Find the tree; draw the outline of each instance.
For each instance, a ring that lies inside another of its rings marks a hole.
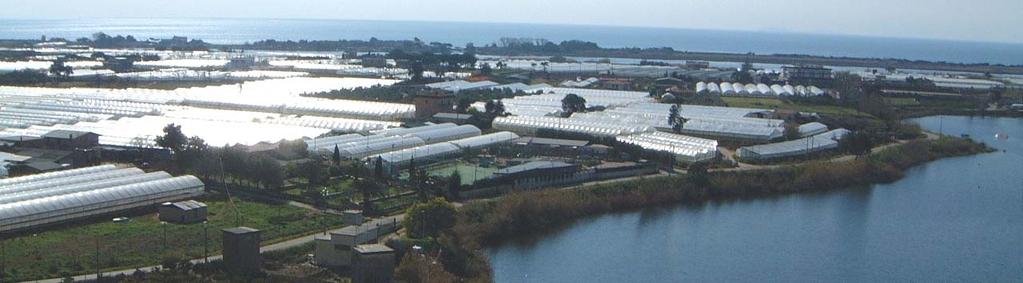
[[[187,141],[187,137],[183,133],[180,125],[176,125],[172,123],[163,128],[164,135],[156,137],[155,141],[158,146],[172,150],[172,152],[177,153],[181,151]]]
[[[799,131],[799,124],[792,121],[788,121],[784,123],[784,135],[785,139],[790,140],[792,140],[797,139],[801,137],[801,133]]]
[[[332,158],[333,164],[340,166],[341,157],[338,145],[335,145],[334,152],[333,150]]]
[[[698,162],[689,165],[687,169],[687,177],[689,181],[695,185],[700,186],[705,186],[709,184],[708,168],[707,164],[702,162]]]
[[[674,104],[669,110],[668,120],[668,124],[672,127],[673,131],[677,133],[681,132],[682,129],[684,129],[684,124],[689,121],[681,115],[681,108],[678,104]]]
[[[441,282],[459,282],[458,278],[453,274],[445,270],[444,265],[438,263],[436,259],[430,257],[424,254],[415,254],[410,252],[405,255],[394,272],[394,276],[395,282],[422,282],[426,283]]]
[[[562,100],[562,109],[565,116],[570,116],[572,113],[585,111],[586,107],[586,100],[578,95],[569,93]]]
[[[465,113],[469,108],[474,101],[474,100],[471,99],[466,97],[463,97],[458,99],[455,109],[456,113]]]
[[[362,200],[366,201],[370,199],[374,196],[378,195],[384,191],[382,186],[376,182],[371,180],[365,179],[358,179],[353,182],[353,188],[362,195]]]
[[[865,155],[870,152],[873,146],[873,142],[872,135],[864,131],[855,131],[847,134],[839,140],[839,147],[844,151],[859,156]]]
[[[481,67],[480,68],[480,73],[484,75],[491,75],[493,70],[489,63],[483,63]]]
[[[374,162],[375,162],[374,167],[374,177],[379,180],[382,180],[384,177],[384,169],[383,160],[381,156],[377,156],[377,157]]]
[[[299,169],[300,175],[307,179],[307,187],[315,186],[321,184],[324,176],[322,166],[322,162],[317,158],[313,158],[312,157],[313,161],[306,162],[299,164]]]
[[[175,154],[174,158],[177,163],[178,167],[181,171],[188,171],[195,167],[195,166],[203,155],[207,153],[209,147],[204,140],[197,136],[194,136],[187,139],[179,152]]]
[[[505,114],[505,108],[503,102],[499,100],[490,100],[484,105],[486,114],[491,117],[501,116]]]
[[[73,69],[65,64],[64,59],[61,58],[54,61],[51,65],[49,69],[49,73],[56,76],[60,76],[65,77],[69,76],[73,74]]]
[[[740,71],[733,72],[731,75],[732,82],[733,81],[745,84],[751,83],[753,82],[753,78],[749,71],[745,70],[738,70]]]
[[[414,205],[406,210],[406,217],[402,224],[407,231],[409,231],[409,236],[414,238],[431,237],[436,237],[443,231],[449,229],[454,226],[456,219],[456,211],[454,206],[442,198],[434,198],[427,202]]]
[[[458,199],[461,188],[462,183],[461,182],[461,177],[458,171],[454,171],[448,178],[446,182],[447,188],[447,194],[449,195],[449,199]]]

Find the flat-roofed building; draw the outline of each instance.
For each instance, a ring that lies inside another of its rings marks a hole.
[[[381,244],[358,245],[354,249],[355,256],[352,265],[352,283],[387,283],[392,282],[393,272],[395,261],[395,253],[393,249]]]
[[[225,267],[228,273],[234,275],[249,276],[261,272],[261,266],[262,262],[260,252],[261,231],[259,230],[247,227],[237,227],[222,229],[223,235],[223,259]]]
[[[182,224],[200,223],[207,220],[208,208],[206,204],[193,200],[187,200],[189,201],[173,202],[167,202],[161,205],[159,209],[158,209],[160,221]]]

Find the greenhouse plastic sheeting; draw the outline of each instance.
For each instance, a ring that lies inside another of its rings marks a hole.
[[[762,160],[803,155],[830,149],[837,148],[839,144],[838,140],[850,131],[843,129],[837,129],[809,137],[783,142],[743,147],[738,149],[737,154],[740,158],[754,160]]]
[[[56,178],[60,178],[79,175],[88,174],[96,172],[112,170],[117,168],[113,165],[101,165],[97,166],[89,167],[67,170],[19,177],[0,180],[0,190],[14,185]]]
[[[14,230],[23,229],[45,224],[67,221],[85,217],[150,205],[197,196],[203,193],[204,185],[199,179],[193,176],[182,176],[173,178],[133,184],[56,196],[47,197],[5,204],[0,205],[0,225],[6,230]]]

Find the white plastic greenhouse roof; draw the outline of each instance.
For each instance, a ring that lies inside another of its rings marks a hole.
[[[831,131],[804,138],[789,141],[767,144],[743,147],[739,149],[738,153],[740,157],[765,159],[770,158],[799,155],[838,147],[838,140],[850,132],[845,129],[837,129]]]
[[[6,188],[13,185],[39,181],[57,178],[61,178],[86,174],[97,172],[112,170],[117,168],[113,165],[100,165],[98,166],[88,167],[54,172],[32,175],[6,179],[0,180],[0,188]]]
[[[197,178],[192,175],[172,178],[75,193],[41,198],[5,204],[0,204],[0,225],[7,227],[18,227],[27,223],[38,224],[69,219],[88,215],[74,214],[79,211],[92,211],[106,207],[122,205],[126,207],[133,207],[153,201],[173,197],[177,198],[194,196],[202,193],[205,185]]]
[[[824,95],[824,91],[814,86],[801,86],[781,85],[775,84],[771,85],[761,84],[749,84],[745,85],[738,83],[723,82],[719,84],[712,82],[698,82],[695,87],[696,92],[711,93],[717,93],[725,95],[733,94],[748,95],[790,96],[817,96]]]
[[[84,183],[100,180],[144,174],[142,170],[135,168],[125,168],[123,169],[117,169],[72,176],[68,176],[60,178],[55,178],[4,186],[0,190],[0,195],[18,193],[61,186],[66,185]]]
[[[448,127],[410,133],[403,136],[409,137],[416,137],[421,139],[427,143],[434,143],[454,140],[467,137],[478,136],[481,134],[481,130],[473,125],[461,125],[456,127]]]
[[[500,84],[490,81],[486,81],[470,82],[462,80],[455,80],[453,81],[449,81],[427,84],[426,87],[445,90],[455,92],[463,90],[467,90],[483,88],[489,88],[494,87]]]
[[[451,141],[450,143],[455,145],[463,149],[475,149],[500,143],[504,143],[519,138],[519,136],[511,132],[505,131],[494,133]]]
[[[421,146],[426,144],[422,139],[415,137],[390,137],[387,139],[381,140],[377,142],[347,146],[339,150],[342,157],[349,158],[360,159],[372,155],[390,151],[399,150],[412,147]]]
[[[811,123],[806,123],[799,126],[798,130],[801,136],[806,136],[819,134],[827,131],[828,127],[822,123],[816,122],[809,122]]]
[[[651,132],[631,135],[617,136],[616,140],[621,143],[635,145],[646,150],[671,153],[681,157],[685,161],[689,162],[707,160],[717,156],[717,141],[713,140],[661,132]]]
[[[169,174],[163,171],[129,176],[116,178],[104,179],[88,182],[71,184],[24,192],[0,194],[0,204],[9,203],[51,196],[61,195],[117,186],[170,178],[173,177]]]
[[[389,136],[397,136],[406,135],[419,132],[432,130],[444,128],[450,128],[459,126],[453,123],[443,123],[439,124],[435,124],[417,127],[407,128],[395,128],[372,132],[376,135]]]
[[[442,143],[432,144],[396,151],[389,152],[378,155],[384,161],[391,164],[407,162],[414,158],[416,159],[429,160],[452,154],[459,152],[459,148],[451,143],[444,142]],[[370,157],[372,160],[374,157]]]

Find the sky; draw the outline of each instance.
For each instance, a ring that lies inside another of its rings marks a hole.
[[[1023,43],[1023,0],[746,0],[591,0],[587,1],[551,0],[373,0],[252,0],[242,1],[208,0],[143,1],[135,0],[0,0],[0,18],[17,19],[73,19],[77,18],[150,17],[332,19],[539,23],[656,27],[701,29],[811,33],[1018,43]]]

